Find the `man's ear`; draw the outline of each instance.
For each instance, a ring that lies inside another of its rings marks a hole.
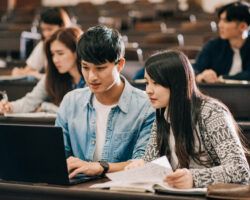
[[[120,73],[123,69],[125,65],[125,58],[121,57],[123,58],[120,58],[118,63],[117,64],[117,68]]]
[[[248,29],[248,24],[245,22],[240,22],[239,25],[241,31],[243,32]]]

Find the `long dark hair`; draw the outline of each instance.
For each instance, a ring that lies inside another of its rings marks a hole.
[[[208,98],[200,92],[196,86],[194,73],[191,65],[187,57],[182,52],[171,50],[160,52],[152,56],[146,61],[145,66],[148,75],[157,83],[165,87],[170,89],[170,97],[167,116],[171,123],[171,126],[176,143],[176,154],[178,158],[180,167],[184,167],[188,168],[190,161],[190,156],[196,161],[200,163],[201,162],[199,158],[202,153],[200,148],[199,152],[195,154],[194,147],[194,130],[197,135],[196,126],[200,111],[202,100]],[[170,125],[164,117],[165,108],[156,109],[157,140],[159,151],[161,155],[168,155],[169,157],[170,151],[168,142],[170,131]]]
[[[46,43],[45,45],[45,49],[48,62],[48,65],[46,71],[46,89],[48,93],[51,98],[51,100],[54,104],[59,105],[63,97],[66,93],[72,89],[72,78],[69,73],[61,74],[58,71],[53,61],[51,52],[50,47],[51,49],[51,43],[57,40],[64,44],[64,45],[74,53],[76,53],[76,48],[78,39],[81,35],[82,33],[81,29],[74,27],[71,28],[62,28],[55,32]],[[76,60],[78,69],[80,68],[80,59],[76,58],[78,59]]]

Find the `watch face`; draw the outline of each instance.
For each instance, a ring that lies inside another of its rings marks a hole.
[[[109,168],[109,166],[108,162],[104,161],[99,161],[100,165],[103,167],[104,171],[105,174],[108,170]]]

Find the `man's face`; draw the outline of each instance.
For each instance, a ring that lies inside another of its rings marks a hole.
[[[218,24],[220,37],[223,39],[232,39],[237,38],[242,36],[242,26],[243,22],[231,21],[227,21],[226,17],[228,13],[224,12],[220,15],[219,23]]]
[[[110,90],[111,89],[119,82],[120,78],[120,73],[123,67],[124,63],[124,58],[120,59],[118,63],[116,64],[113,62],[107,62],[103,64],[98,65],[82,60],[81,64],[82,68],[82,73],[86,82],[88,85],[91,91],[95,94],[99,94],[104,93]]]

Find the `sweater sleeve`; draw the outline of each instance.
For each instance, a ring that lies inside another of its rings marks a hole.
[[[202,114],[204,118],[201,121],[201,125],[203,128],[199,131],[203,131],[200,136],[204,138],[203,139],[204,145],[214,164],[211,168],[196,169],[190,169],[193,176],[194,183],[194,187],[207,187],[208,185],[221,182],[226,183],[233,183],[250,184],[250,175],[249,166],[245,156],[244,151],[239,139],[231,114],[219,104],[214,104],[210,107],[205,108],[206,112]]]
[[[151,134],[149,139],[149,143],[148,143],[146,148],[145,153],[143,160],[146,160],[144,161],[149,162],[159,157],[159,150],[157,148],[157,130],[156,123],[154,122],[152,127]]]
[[[48,94],[45,87],[45,75],[37,84],[30,93],[28,93],[22,98],[18,100],[11,102],[13,108],[13,112],[16,113],[27,112],[31,112],[35,110],[40,104],[48,98]]]

